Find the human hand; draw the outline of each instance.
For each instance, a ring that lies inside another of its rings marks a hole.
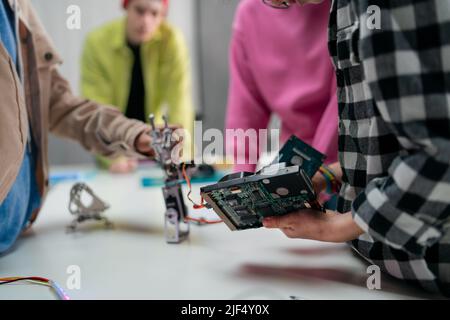
[[[263,222],[264,227],[271,229],[280,229],[288,238],[297,238],[339,243],[354,240],[365,232],[353,221],[351,212],[342,214],[332,211],[322,212],[308,209],[281,216],[277,216],[265,218]]]
[[[150,135],[150,128],[140,134],[136,139],[135,143],[135,147],[136,151],[140,153],[149,157],[154,157],[155,155],[153,148],[151,146],[152,139]],[[169,127],[172,131],[172,137],[173,143],[172,147],[178,144],[183,142],[183,136],[180,136],[179,132],[177,132],[178,129],[182,129],[182,127],[178,125],[170,125]],[[158,126],[155,128],[162,133],[165,129],[164,126]]]
[[[340,185],[342,182],[342,170],[339,161],[328,166],[320,168],[316,173],[311,180],[312,180],[314,190],[319,199],[323,199],[322,195],[328,188],[332,189],[327,192],[333,191],[331,192],[336,192],[340,189]]]
[[[319,195],[326,190],[327,186],[327,183],[325,178],[321,172],[319,171],[318,170],[311,180],[313,184],[314,192],[315,190],[316,195]]]
[[[138,162],[136,159],[132,159],[123,157],[117,159],[112,162],[109,168],[110,173],[120,174],[124,174],[132,172],[136,170],[138,166]]]
[[[154,151],[152,147],[151,146],[151,142],[152,140],[149,134],[149,131],[142,132],[136,139],[135,143],[135,147],[136,151],[140,153],[149,157],[153,157],[154,155]]]

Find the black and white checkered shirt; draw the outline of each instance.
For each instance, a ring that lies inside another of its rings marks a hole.
[[[334,0],[330,19],[329,34],[330,38],[329,47],[337,71],[339,111],[339,141],[340,161],[344,172],[343,183],[337,210],[342,213],[352,211],[355,222],[367,232],[351,244],[363,256],[386,272],[398,278],[417,283],[429,291],[450,293],[450,0]],[[380,10],[380,29],[376,29],[378,7]]]

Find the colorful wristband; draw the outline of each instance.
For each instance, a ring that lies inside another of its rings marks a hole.
[[[329,194],[334,194],[339,192],[341,185],[341,184],[337,179],[332,170],[325,166],[320,166],[319,170],[324,177],[327,185],[326,192]]]

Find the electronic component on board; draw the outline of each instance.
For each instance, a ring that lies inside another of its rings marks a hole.
[[[231,230],[241,230],[262,227],[262,219],[269,216],[282,215],[302,209],[309,208],[323,211],[322,207],[316,200],[316,196],[310,179],[304,170],[297,166],[281,168],[277,165],[275,170],[264,173],[253,174],[245,173],[239,176],[235,175],[227,176],[218,183],[207,187],[201,188],[201,194],[203,198],[207,203],[222,219]]]

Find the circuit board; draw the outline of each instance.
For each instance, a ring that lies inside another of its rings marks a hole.
[[[265,168],[255,174],[246,172],[232,174],[225,177],[216,184],[201,188],[201,195],[207,203],[207,207],[212,208],[222,219],[231,230],[242,230],[262,227],[262,221],[264,217],[284,215],[301,209],[308,208],[323,211],[323,207],[317,202],[311,179],[325,160],[324,155],[293,135],[282,148],[270,167]]]
[[[256,174],[242,173],[239,175],[231,175],[224,178],[218,183],[214,185],[201,188],[201,193],[204,199],[207,203],[223,220],[231,230],[242,230],[262,227],[262,218],[277,215],[284,215],[291,212],[306,208],[312,208],[318,210],[324,210],[316,200],[316,197],[310,180],[306,173],[298,166],[290,166],[292,167],[281,168],[270,173]]]
[[[286,166],[300,166],[307,174],[311,179],[323,163],[326,158],[326,156],[304,142],[295,136],[291,136],[279,152],[277,156],[271,164],[286,163]]]

